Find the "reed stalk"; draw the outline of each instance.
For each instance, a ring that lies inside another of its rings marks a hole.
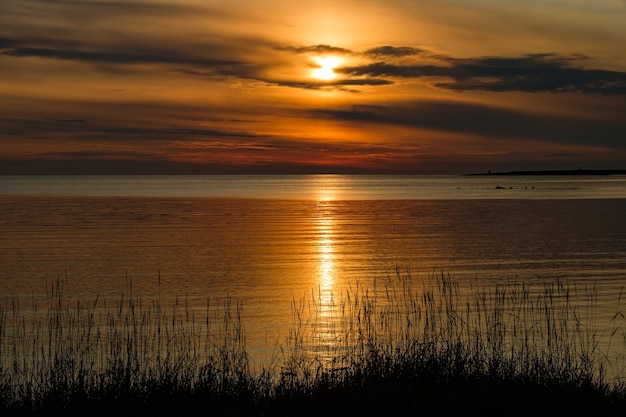
[[[360,391],[366,397],[372,388],[392,396],[410,389],[406,398],[420,398],[450,392],[465,393],[485,385],[496,397],[504,386],[514,386],[558,392],[578,390],[626,412],[623,360],[626,344],[622,313],[618,310],[605,328],[595,322],[596,287],[578,288],[560,279],[536,285],[515,281],[489,286],[461,283],[443,272],[418,281],[407,271],[398,270],[396,274],[376,281],[371,287],[354,282],[343,294],[326,294],[320,290],[292,303],[293,325],[269,362],[253,365],[247,352],[242,304],[229,297],[219,300],[207,300],[204,317],[191,310],[186,299],[178,299],[166,309],[158,299],[145,300],[132,292],[132,283],[114,304],[99,298],[72,302],[66,294],[68,280],[59,280],[47,289],[44,310],[32,298],[29,311],[22,308],[22,299],[6,299],[0,303],[0,411],[7,415],[50,415],[58,411],[65,414],[150,408],[158,416],[175,407],[207,405],[225,413],[240,410],[244,416],[272,412],[276,415],[292,414],[296,403],[307,404],[308,398],[336,398],[328,393]]]

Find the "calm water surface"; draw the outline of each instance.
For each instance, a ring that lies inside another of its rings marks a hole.
[[[165,298],[185,297],[193,308],[203,308],[208,298],[232,297],[242,301],[250,351],[271,350],[291,322],[291,302],[312,294],[340,294],[356,282],[368,284],[409,268],[418,280],[442,269],[461,281],[473,280],[488,284],[514,279],[533,283],[560,278],[574,281],[579,285],[597,285],[602,312],[609,319],[618,309],[617,300],[626,278],[626,177],[382,177],[371,176],[225,177],[0,177],[0,295],[27,297],[45,293],[46,285],[67,274],[71,296],[87,300],[97,296],[116,299],[132,279],[134,293]]]
[[[361,176],[339,175],[273,176],[224,176],[22,176],[0,177],[0,195],[120,196],[249,198],[262,199],[295,199],[318,200],[328,199],[349,200],[428,199],[555,199],[626,198],[626,176],[448,176]]]

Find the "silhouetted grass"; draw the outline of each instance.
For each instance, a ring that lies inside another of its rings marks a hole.
[[[48,289],[45,308],[41,312],[33,299],[28,310],[21,308],[19,299],[6,299],[0,306],[0,415],[122,416],[219,415],[229,416],[414,415],[626,415],[626,396],[621,359],[625,346],[619,310],[603,334],[598,332],[594,316],[595,288],[575,288],[560,280],[534,286],[512,281],[489,287],[462,286],[444,273],[417,282],[404,272],[367,287],[357,284],[336,298],[319,290],[306,299],[293,302],[293,327],[269,363],[254,364],[247,355],[240,304],[230,299],[212,303],[209,299],[203,317],[197,317],[182,299],[165,308],[156,300],[144,300],[132,293],[132,287],[112,305],[96,298],[89,303],[70,303],[64,293],[64,280]]]

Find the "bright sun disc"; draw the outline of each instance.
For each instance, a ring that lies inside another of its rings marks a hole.
[[[324,57],[319,57],[315,58],[316,63],[320,66],[318,68],[314,69],[312,73],[314,77],[323,80],[331,80],[337,77],[337,75],[334,70],[341,62],[339,58],[331,56],[326,56]]]

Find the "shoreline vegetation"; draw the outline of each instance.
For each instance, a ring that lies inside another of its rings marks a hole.
[[[475,173],[466,174],[466,176],[491,176],[489,175],[498,176],[554,176],[565,175],[569,176],[574,175],[581,175],[588,176],[599,175],[603,176],[612,175],[626,175],[626,170],[622,169],[608,169],[598,170],[580,169],[581,168],[573,170],[552,170],[530,171],[519,171],[499,172]]]
[[[132,282],[116,302],[98,299],[77,301],[66,296],[67,278],[47,287],[45,306],[39,309],[36,300],[7,299],[0,301],[0,416],[186,416],[359,416],[402,415],[439,416],[505,415],[510,416],[626,416],[626,388],[625,371],[626,332],[623,328],[624,316],[619,309],[622,294],[616,294],[617,310],[610,323],[600,323],[606,331],[599,332],[595,317],[597,289],[558,280],[534,285],[513,281],[481,288],[461,283],[442,271],[418,281],[407,271],[399,271],[367,288],[355,282],[345,293],[330,297],[320,293],[292,302],[293,325],[282,341],[277,341],[274,356],[268,363],[254,364],[246,350],[244,307],[234,299],[208,300],[203,314],[191,310],[184,299],[164,307],[158,299],[146,300],[132,292]]]

